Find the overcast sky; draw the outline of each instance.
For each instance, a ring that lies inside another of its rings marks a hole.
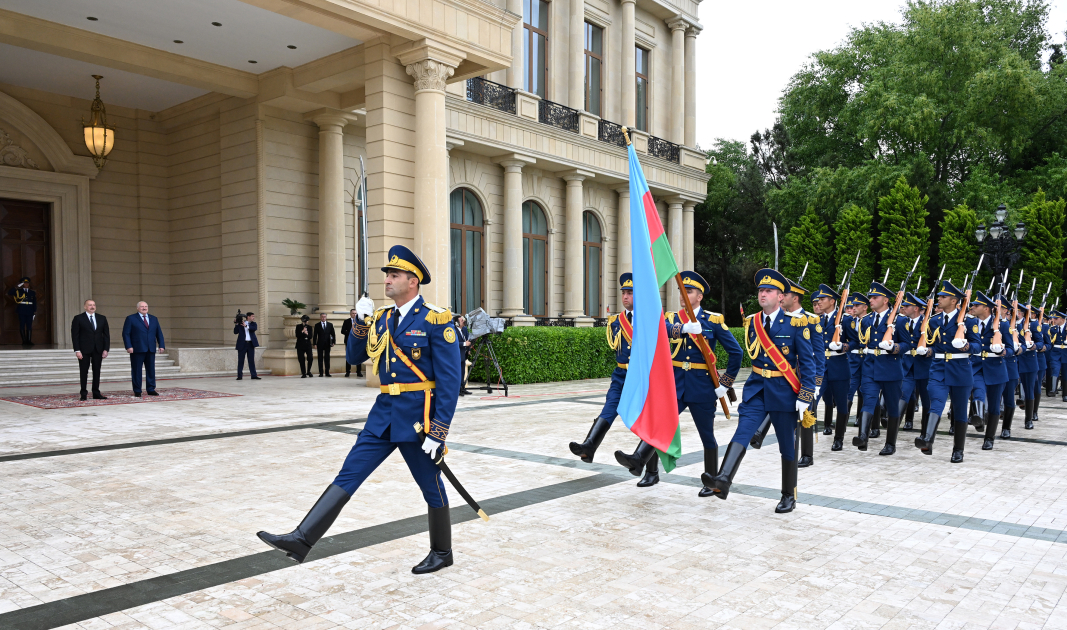
[[[697,81],[697,99],[700,109],[697,119],[697,142],[706,149],[712,146],[717,137],[747,141],[754,131],[770,127],[774,123],[777,100],[791,76],[799,70],[813,52],[834,47],[843,42],[851,28],[878,21],[899,21],[903,0],[750,0],[742,2],[718,0],[703,0],[698,15],[704,28],[698,40]],[[1067,19],[1067,0],[1053,0],[1048,28],[1054,42],[1063,42]]]

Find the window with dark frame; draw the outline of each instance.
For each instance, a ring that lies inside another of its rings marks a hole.
[[[523,313],[537,317],[547,316],[547,223],[543,209],[535,201],[527,201],[522,204],[523,253]]]
[[[636,75],[635,96],[636,100],[635,107],[636,118],[635,127],[642,131],[648,132],[649,126],[649,84],[650,52],[638,46],[635,50],[635,62]]]
[[[603,29],[587,22],[585,28],[585,107],[586,111],[598,116],[602,116],[603,89],[602,84],[603,56]]]
[[[523,87],[526,91],[547,99],[546,91],[548,62],[548,30],[549,18],[548,14],[549,2],[542,0],[523,0],[523,14],[524,26],[523,49],[525,68],[523,80]]]
[[[454,313],[463,314],[484,306],[484,217],[481,203],[469,189],[459,188],[451,192],[450,205],[451,297],[451,308]]]
[[[584,274],[584,311],[587,316],[600,318],[606,315],[602,312],[601,299],[601,292],[603,268],[602,251],[602,234],[600,222],[593,213],[586,211],[583,216],[583,252]]]

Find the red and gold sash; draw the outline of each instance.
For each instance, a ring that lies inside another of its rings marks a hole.
[[[717,365],[717,360],[713,350],[713,344],[709,344],[709,355],[707,358],[707,365],[712,366]],[[684,324],[689,323],[688,313],[683,309],[678,312],[679,319]],[[690,334],[690,338],[695,338],[697,335]],[[698,336],[703,337],[702,333]]]
[[[400,349],[390,335],[389,341],[394,354],[420,379],[420,383],[428,380],[424,373],[416,367]],[[430,435],[430,417],[431,391],[428,389],[423,391],[424,395],[424,428],[426,435]]]
[[[795,371],[778,348],[774,345],[762,324],[761,318],[761,314],[757,313],[753,318],[752,327],[755,328],[757,338],[762,348],[774,363],[778,369],[786,379],[795,393],[799,393],[801,385],[800,381]]]
[[[632,346],[633,332],[632,324],[626,316],[626,312],[624,311],[618,315],[617,321],[619,321],[621,330],[628,344]]]

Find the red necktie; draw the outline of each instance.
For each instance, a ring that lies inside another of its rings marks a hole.
[[[149,328],[149,323],[146,315],[142,315],[142,317],[144,324],[146,328]]]

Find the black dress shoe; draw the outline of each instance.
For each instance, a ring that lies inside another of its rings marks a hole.
[[[843,440],[835,439],[832,444],[831,451],[843,451]]]
[[[964,457],[963,456],[963,451],[953,450],[950,460],[951,463],[959,463],[963,462]]]
[[[307,374],[303,374],[302,373],[301,378],[307,378],[308,376]]]
[[[262,380],[261,378],[257,376],[253,376],[252,378],[251,376],[251,380]]]
[[[142,393],[140,392],[134,392],[133,396],[134,395],[136,397],[142,397]]]
[[[880,428],[876,427],[875,427],[870,430],[869,438],[879,438],[880,436]]]
[[[907,419],[904,423],[903,428],[905,430],[911,430],[913,429],[913,425],[912,421],[908,420]]]
[[[152,396],[157,396],[159,395],[158,392],[154,391],[146,391],[147,395]]]
[[[992,450],[994,445],[994,440],[992,439],[985,439],[983,443],[982,450]]]
[[[82,401],[86,401],[87,399],[87,393],[83,393],[81,394],[80,395],[80,400]]]
[[[798,468],[802,468],[809,467],[813,465],[813,457],[804,455],[800,457],[797,463]]]
[[[879,453],[879,455],[887,456],[895,454],[895,445],[887,443]]]
[[[825,435],[831,435],[833,434],[833,430],[831,427],[827,426],[828,427],[825,427],[822,434]]]
[[[244,379],[242,378],[244,377],[239,376],[234,379],[239,381]]]
[[[1001,439],[1010,439],[1011,437],[1011,433],[1009,429],[1003,429],[1001,432]]]
[[[93,395],[93,399],[100,400],[105,400],[108,398],[99,392],[94,392]]]
[[[346,372],[345,375],[346,379],[348,377],[350,377],[350,373]]]
[[[412,568],[412,573],[418,575],[431,573],[453,565],[453,555],[451,550],[445,551],[444,552],[431,549],[428,555],[419,564]]]
[[[325,377],[331,377],[333,376],[329,373],[325,374]]]

